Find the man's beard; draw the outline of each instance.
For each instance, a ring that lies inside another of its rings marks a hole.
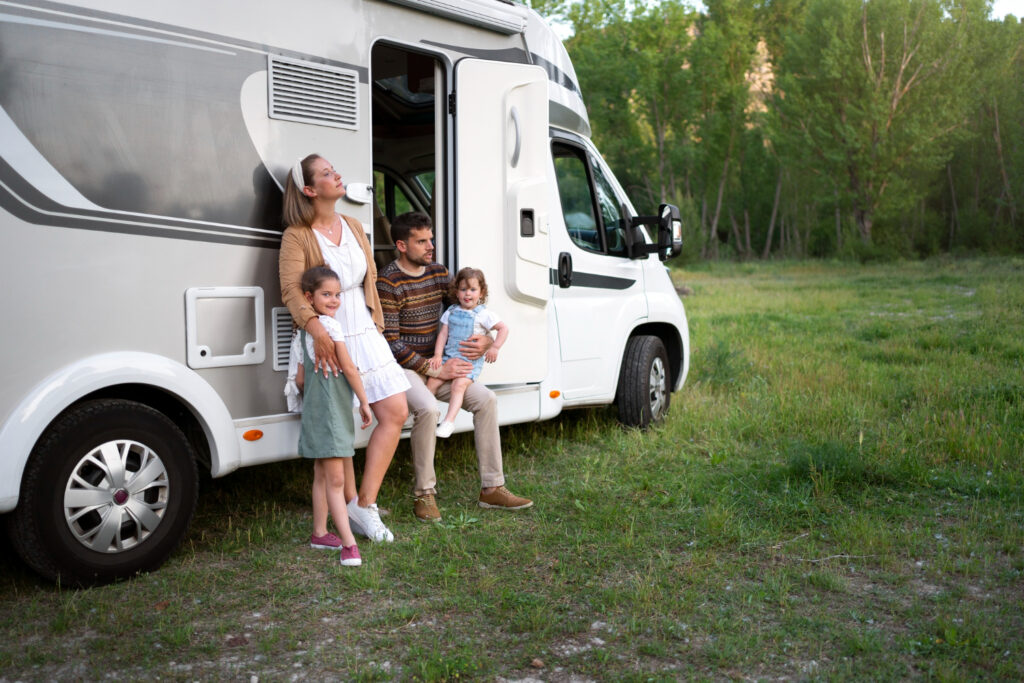
[[[429,252],[418,258],[410,258],[407,253],[407,259],[412,263],[416,265],[425,266],[429,265],[433,263],[433,252]]]

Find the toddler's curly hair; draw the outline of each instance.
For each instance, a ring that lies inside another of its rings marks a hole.
[[[449,284],[448,293],[449,300],[454,303],[458,303],[458,290],[461,282],[471,279],[477,279],[479,284],[481,293],[479,303],[482,304],[486,303],[488,294],[488,289],[485,277],[480,269],[465,267],[460,269],[456,275]]]

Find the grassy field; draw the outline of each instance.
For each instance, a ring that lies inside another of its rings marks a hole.
[[[536,499],[535,509],[513,514],[476,508],[476,464],[468,434],[453,438],[438,450],[443,526],[424,526],[411,517],[409,445],[402,443],[380,497],[398,541],[386,547],[360,543],[366,565],[357,570],[340,568],[334,555],[308,549],[310,466],[296,461],[242,472],[207,484],[188,539],[162,570],[114,586],[65,591],[34,579],[4,548],[0,565],[0,680],[143,679],[537,680],[816,679],[1024,679],[1024,260],[1017,258],[858,266],[823,262],[711,266],[672,272],[677,285],[692,290],[685,298],[691,325],[693,371],[664,424],[644,434],[618,428],[612,409],[570,412],[551,422],[502,429],[510,489]]]

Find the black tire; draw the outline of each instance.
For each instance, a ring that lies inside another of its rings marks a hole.
[[[198,474],[192,448],[181,430],[164,415],[143,404],[122,400],[95,400],[76,405],[59,416],[42,436],[30,456],[22,479],[19,504],[9,521],[13,545],[27,564],[44,577],[70,585],[88,585],[121,579],[158,568],[183,539],[195,510],[198,492]]]
[[[636,336],[629,339],[624,354],[617,392],[618,415],[620,422],[627,426],[646,429],[653,423],[661,421],[668,412],[671,394],[668,358],[663,342],[657,336]]]

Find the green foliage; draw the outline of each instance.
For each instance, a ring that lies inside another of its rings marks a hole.
[[[977,16],[976,10],[963,5],[951,8],[950,16],[940,0],[810,0],[804,21],[784,36],[785,55],[779,66],[778,96],[775,102],[780,152],[786,165],[811,164],[826,186],[833,181],[842,205],[854,215],[861,240],[870,244],[876,220],[883,214],[904,215],[923,195],[922,181],[946,163],[954,133],[962,128],[965,117],[974,106],[973,69],[968,54],[968,26]]]
[[[691,69],[683,68],[691,41],[687,32],[693,21],[693,14],[682,2],[666,2],[650,10],[638,9],[629,15],[623,2],[600,2],[576,4],[570,14],[576,33],[567,43],[585,97],[591,104],[589,112],[597,141],[609,162],[621,172],[620,180],[641,206],[655,206],[665,198],[679,203],[684,176],[680,173],[696,147],[687,132],[694,118]]]
[[[774,0],[757,4],[736,0],[709,0],[700,14],[681,0],[573,2],[569,0],[533,2],[543,12],[573,25],[574,34],[566,44],[580,80],[596,142],[640,210],[666,200],[689,208],[687,263],[700,258],[752,258],[758,255],[840,257],[865,263],[953,251],[1024,251],[1024,126],[1024,27],[1015,18],[990,19],[984,0]]]

